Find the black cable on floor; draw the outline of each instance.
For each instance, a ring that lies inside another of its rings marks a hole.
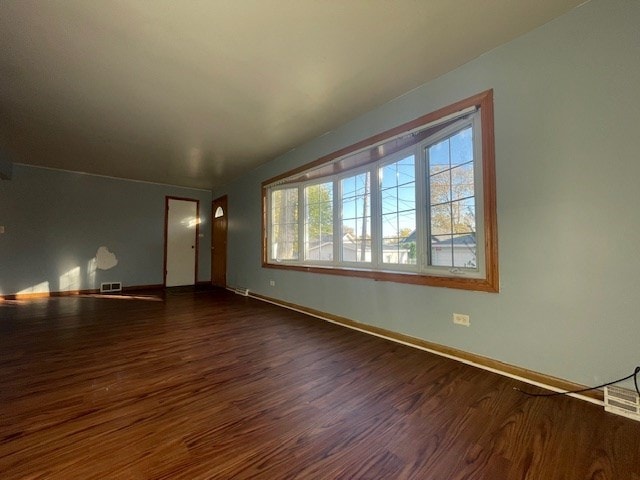
[[[606,383],[597,386],[576,390],[562,392],[546,393],[534,393],[525,391],[518,388],[514,386],[514,389],[528,396],[535,397],[548,397],[564,395],[577,393],[581,393],[597,389],[608,386],[633,378],[636,391],[640,397],[640,390],[639,386],[638,377],[640,374],[640,366],[637,366],[632,374],[622,378]]]

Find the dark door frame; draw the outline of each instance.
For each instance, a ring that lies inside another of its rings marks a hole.
[[[226,194],[213,200],[211,214],[211,281],[212,285],[223,287],[227,286],[226,282],[227,268],[227,252],[228,222],[228,198]],[[217,254],[214,250],[216,246],[217,222],[222,225],[222,232],[224,237],[222,240],[222,245],[218,245],[218,248],[223,248],[224,252],[222,256],[223,262],[223,280],[216,283],[215,266],[214,258]],[[215,218],[216,211],[218,207],[222,207],[223,215],[219,220]]]

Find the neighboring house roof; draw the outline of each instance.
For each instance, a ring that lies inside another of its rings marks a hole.
[[[442,240],[437,237],[433,237],[433,241],[432,245],[443,247],[472,247],[476,245],[476,241],[475,234],[465,234]],[[393,248],[397,247],[404,248],[408,248],[408,244],[416,241],[416,231],[414,230],[407,237],[400,239],[398,243],[383,244],[383,250],[386,248]],[[324,246],[333,244],[333,237],[327,234],[320,239],[309,244],[309,250],[320,248]],[[350,249],[361,248],[361,244],[356,243],[357,239],[348,233],[343,236],[343,248]],[[369,241],[365,245],[365,249],[369,250]]]
[[[440,246],[476,246],[476,241],[475,234],[472,233],[470,234],[461,235],[453,237],[453,241],[450,237],[445,240],[440,240],[434,236],[433,239],[433,244]],[[412,242],[416,242],[417,238],[416,230],[414,230],[406,237],[400,240],[399,244],[407,244]]]
[[[417,238],[417,231],[415,230],[413,230],[409,235],[401,239],[399,243],[402,244],[410,243],[412,242],[416,242]]]
[[[319,239],[312,241],[309,242],[309,249],[312,249],[317,248],[329,243],[333,244],[333,237],[330,233],[326,235],[322,235]]]
[[[475,234],[465,234],[467,235],[456,236],[452,238],[454,239],[448,238],[445,240],[440,240],[436,237],[433,237],[433,244],[439,246],[475,246],[476,244]]]
[[[342,248],[349,250],[360,250],[362,247],[362,243],[356,243],[356,239],[352,236],[347,234],[343,236]],[[333,246],[332,236],[327,236],[315,242],[310,242],[308,249],[310,251],[323,248],[324,247]],[[401,242],[391,244],[383,244],[383,251],[391,250],[395,251],[398,246],[404,249],[408,247]],[[365,251],[370,251],[370,239],[366,239],[368,240],[365,244]]]

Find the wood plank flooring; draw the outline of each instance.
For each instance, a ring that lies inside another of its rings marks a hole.
[[[526,398],[512,389],[518,382],[433,355],[222,290],[170,293],[164,298],[123,298],[71,297],[22,302],[0,302],[0,479],[432,479],[436,480],[589,479],[640,480],[640,423],[606,413],[599,407],[572,398]]]

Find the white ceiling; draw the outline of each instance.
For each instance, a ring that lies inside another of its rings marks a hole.
[[[215,188],[304,142],[322,134],[558,16],[585,0],[75,0],[3,0],[0,10],[0,149],[8,152],[14,162],[192,187]]]

